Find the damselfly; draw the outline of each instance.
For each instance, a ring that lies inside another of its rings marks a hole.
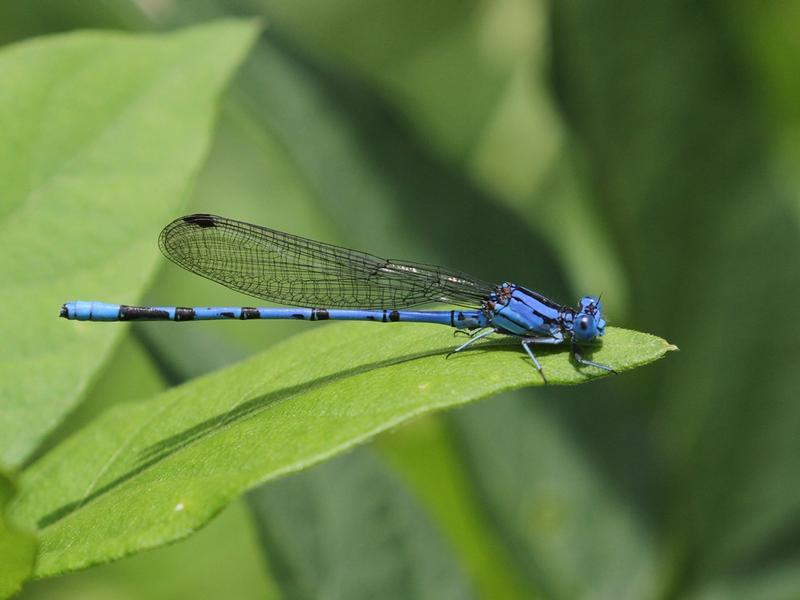
[[[546,378],[531,346],[569,344],[575,362],[614,373],[613,368],[585,359],[580,348],[603,336],[605,328],[600,299],[585,295],[575,308],[560,305],[538,293],[509,282],[493,285],[465,274],[431,265],[383,259],[373,255],[299,237],[260,226],[208,214],[192,214],[173,221],[160,233],[159,246],[167,258],[188,270],[240,292],[269,301],[298,306],[291,308],[263,307],[215,307],[133,306],[87,301],[66,302],[59,315],[70,320],[91,321],[169,320],[176,321],[231,319],[363,320],[381,322],[414,322],[447,325],[470,336],[450,353],[458,352],[492,333],[517,337],[542,377]],[[464,308],[447,310],[406,310],[424,303],[444,303]]]

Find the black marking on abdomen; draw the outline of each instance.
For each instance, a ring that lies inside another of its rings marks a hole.
[[[175,321],[185,321],[194,320],[196,315],[194,309],[187,307],[176,307],[175,312]]]
[[[183,221],[189,223],[196,225],[202,228],[215,227],[216,223],[215,219],[213,215],[207,214],[197,213],[199,214],[194,214],[183,217]]]
[[[168,311],[162,309],[158,309],[150,307],[145,307],[122,305],[121,304],[119,314],[119,321],[144,320],[168,320],[170,319]]]
[[[292,316],[293,319],[303,320],[305,318],[304,314],[300,313],[293,313]]]
[[[328,310],[323,308],[318,309],[312,309],[311,318],[312,321],[319,320],[328,320],[330,317]]]
[[[234,312],[228,311],[224,311],[219,314],[224,318],[228,318],[231,319],[236,318],[236,316]]]
[[[260,315],[259,311],[253,307],[242,307],[241,311],[240,320],[256,319],[260,319]]]
[[[384,309],[382,312],[382,322],[385,323],[387,322],[387,311]]]
[[[389,315],[389,317],[390,321],[394,322],[398,322],[400,319],[400,315],[398,311],[396,310],[392,310]]]
[[[373,315],[367,315],[366,318],[366,320],[371,321],[375,321],[376,319],[377,318]]]
[[[450,325],[451,327],[455,327],[455,312],[456,311],[452,310],[450,312]]]

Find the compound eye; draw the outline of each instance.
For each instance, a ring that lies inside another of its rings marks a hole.
[[[578,341],[587,342],[595,338],[598,334],[594,317],[585,314],[578,317],[573,327],[573,334]]]

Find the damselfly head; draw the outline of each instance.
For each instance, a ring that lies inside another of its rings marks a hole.
[[[585,296],[580,300],[577,313],[572,324],[572,333],[577,342],[590,342],[596,338],[604,335],[606,323],[602,315],[602,310],[599,298],[592,296]]]

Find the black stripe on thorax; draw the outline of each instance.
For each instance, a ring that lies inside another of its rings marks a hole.
[[[520,302],[531,310],[533,314],[541,318],[544,324],[551,324],[557,322],[558,318],[550,317],[542,313],[535,307],[525,301],[526,296],[532,296],[535,300],[556,311],[561,312],[562,307],[538,293],[527,291],[522,292],[522,297],[512,294],[512,298]]]

